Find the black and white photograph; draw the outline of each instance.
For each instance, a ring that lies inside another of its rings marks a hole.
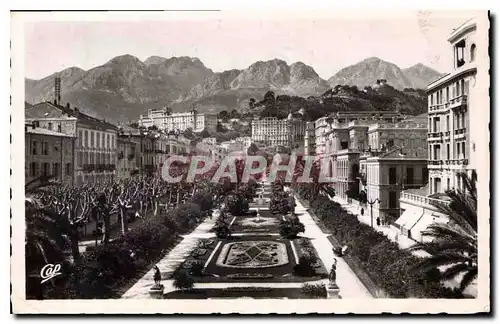
[[[466,314],[490,311],[490,101],[489,12],[468,10],[377,10],[270,11],[233,10],[157,12],[11,12],[11,252],[12,312],[17,313],[201,314],[222,313],[260,314],[325,313],[443,313]]]

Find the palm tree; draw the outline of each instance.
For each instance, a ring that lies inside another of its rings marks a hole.
[[[413,251],[419,250],[427,252],[430,256],[417,265],[414,269],[427,270],[441,268],[445,268],[440,271],[440,280],[458,279],[460,284],[459,290],[463,292],[477,277],[478,272],[477,253],[477,198],[476,181],[477,177],[474,170],[470,178],[466,173],[458,174],[464,185],[464,190],[448,190],[446,193],[448,199],[447,203],[435,203],[434,205],[439,212],[449,217],[449,222],[446,224],[434,224],[430,225],[423,235],[433,237],[432,241],[424,243],[419,243],[409,249]]]

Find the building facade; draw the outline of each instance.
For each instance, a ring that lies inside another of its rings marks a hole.
[[[458,175],[463,172],[470,174],[472,170],[477,170],[479,180],[481,157],[477,152],[488,152],[488,128],[480,123],[489,113],[487,104],[488,92],[488,85],[483,83],[488,81],[488,47],[487,40],[488,26],[475,19],[471,19],[454,30],[448,39],[450,47],[450,60],[452,64],[452,71],[431,83],[427,87],[428,101],[428,144],[429,158],[428,162],[429,178],[428,185],[422,188],[408,190],[402,193],[401,200],[401,206],[403,213],[396,223],[402,234],[419,241],[427,239],[421,234],[432,222],[448,222],[447,216],[439,213],[434,206],[437,203],[446,203],[447,198],[445,194],[446,190],[462,190],[463,186]]]
[[[25,126],[25,181],[26,183],[41,176],[53,176],[55,180],[67,185],[73,185],[74,181],[74,143],[75,139],[73,136],[54,131],[46,128],[39,127],[37,122],[33,121],[30,125]]]
[[[72,109],[69,105],[63,106],[49,102],[43,102],[24,109],[27,123],[35,122],[42,128],[49,130],[53,130],[76,138],[73,158],[74,172],[74,184],[78,186],[84,183],[106,181],[112,180],[115,176],[117,143],[117,127],[104,121],[90,116],[79,111],[76,107]]]
[[[194,132],[200,132],[206,129],[208,131],[215,132],[217,127],[217,115],[215,114],[199,113],[195,110],[179,113],[172,113],[167,107],[162,109],[154,110],[149,110],[147,115],[141,115],[139,121],[139,125],[148,128],[154,126],[166,132],[175,131],[184,131],[191,128]]]
[[[284,146],[292,149],[303,145],[305,130],[305,122],[301,119],[297,119],[289,115],[287,119],[279,119],[274,117],[259,119],[254,119],[252,122],[252,133],[251,142],[260,142],[270,146]]]

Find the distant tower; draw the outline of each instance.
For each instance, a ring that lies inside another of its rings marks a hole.
[[[60,77],[56,77],[55,80],[55,97],[54,99],[56,104],[60,104],[61,100],[61,79]]]

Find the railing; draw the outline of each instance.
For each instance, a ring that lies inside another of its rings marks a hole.
[[[454,132],[455,135],[461,134],[465,134],[466,132],[466,128],[459,128],[461,129],[456,129]]]
[[[450,102],[451,109],[452,108],[454,108],[462,106],[467,104],[467,95],[462,95],[451,99]]]
[[[403,192],[401,192],[401,200],[405,200],[411,202],[421,204],[425,204],[433,206],[433,205],[438,204],[444,204],[448,203],[444,200],[438,199],[420,195]]]
[[[438,138],[444,135],[443,134],[442,132],[430,132],[429,134],[428,132],[428,137],[431,138]]]

